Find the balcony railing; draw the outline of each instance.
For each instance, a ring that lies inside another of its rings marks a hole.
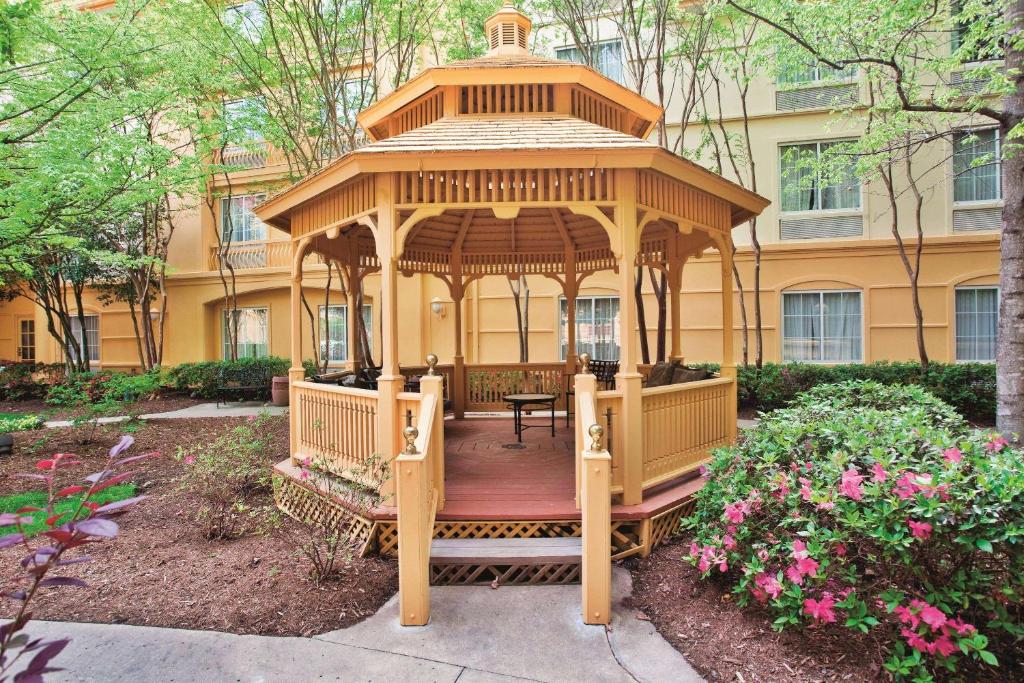
[[[286,240],[248,242],[231,245],[224,251],[226,265],[230,265],[234,270],[242,270],[272,267],[286,267],[290,265],[291,257],[291,243]],[[208,265],[210,270],[219,270],[219,258],[222,250],[215,246],[210,249]]]
[[[287,163],[287,159],[283,151],[277,149],[266,143],[246,147],[229,147],[215,153],[215,162],[242,169],[250,169],[274,166]]]

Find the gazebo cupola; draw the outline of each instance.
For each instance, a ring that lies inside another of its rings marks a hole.
[[[489,45],[489,54],[494,55],[507,54],[528,55],[528,44],[532,23],[529,18],[519,12],[514,6],[507,4],[486,20],[484,26]]]

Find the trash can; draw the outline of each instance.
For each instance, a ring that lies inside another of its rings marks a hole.
[[[271,394],[272,404],[275,406],[289,406],[289,380],[288,376],[276,376],[272,378]]]

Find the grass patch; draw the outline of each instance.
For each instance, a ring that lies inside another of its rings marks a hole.
[[[37,491],[0,496],[0,513],[13,513],[23,507],[36,507],[45,508],[47,501],[47,493]],[[101,505],[129,498],[135,495],[136,489],[135,483],[124,483],[113,486],[104,490],[93,496],[91,500]],[[83,497],[79,495],[60,499],[55,504],[54,513],[63,515],[62,523],[68,521],[71,514],[78,506]],[[46,512],[25,513],[33,518],[33,522],[23,527],[26,534],[32,536],[46,529]],[[13,526],[0,527],[0,535],[10,534],[18,530]]]

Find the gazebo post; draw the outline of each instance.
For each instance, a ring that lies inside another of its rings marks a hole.
[[[733,380],[730,391],[731,396],[726,409],[730,413],[728,426],[730,441],[735,441],[737,434],[737,370],[735,364],[733,318],[733,312],[734,304],[732,239],[730,234],[726,234],[715,239],[721,258],[722,314],[722,326],[723,327],[721,377],[729,377]]]
[[[637,316],[635,289],[636,277],[636,262],[639,251],[639,230],[637,214],[637,173],[634,169],[617,172],[618,184],[617,192],[619,199],[615,212],[619,244],[612,247],[617,256],[620,297],[619,320],[620,370],[616,377],[616,388],[622,395],[621,418],[624,450],[623,457],[623,504],[630,505],[642,503],[643,461],[642,405],[641,401],[642,377],[637,370],[638,357]]]
[[[670,322],[671,335],[669,359],[683,362],[683,355],[681,341],[681,311],[680,306],[682,273],[686,260],[679,252],[679,234],[677,229],[668,243],[669,254],[668,263],[668,275]]]
[[[290,455],[294,463],[299,440],[298,436],[301,414],[298,404],[298,394],[295,384],[306,378],[302,362],[302,335],[301,331],[302,291],[302,267],[304,255],[310,240],[306,239],[291,242],[291,259],[292,267],[290,287],[291,327],[290,349],[291,363],[288,374],[289,378],[289,403],[292,407],[289,420],[290,440]]]
[[[399,438],[402,426],[398,412],[398,394],[404,386],[404,379],[400,373],[398,361],[398,324],[397,309],[398,263],[401,247],[397,242],[397,218],[392,195],[394,180],[391,173],[382,174],[376,184],[376,210],[375,242],[380,269],[381,295],[381,374],[378,379],[378,447],[380,456],[392,463],[401,449]],[[394,476],[381,486],[381,497],[386,500],[394,495]]]
[[[358,308],[357,288],[362,286],[359,270],[358,241],[354,230],[352,234],[346,239],[348,255],[347,263],[345,265],[348,285],[347,290],[346,308],[347,312],[346,329],[347,358],[345,362],[346,369],[353,371],[359,369],[359,342],[358,338],[359,318],[362,312]]]

